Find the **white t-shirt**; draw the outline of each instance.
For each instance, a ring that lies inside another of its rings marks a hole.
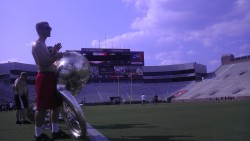
[[[11,101],[9,104],[10,108],[13,108],[14,106],[14,105]]]
[[[145,97],[145,95],[141,95],[141,99],[144,100],[145,100],[146,95]]]

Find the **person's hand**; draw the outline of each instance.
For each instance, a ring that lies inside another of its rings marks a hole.
[[[58,43],[54,45],[54,51],[57,52],[62,48],[62,47],[61,43]]]
[[[56,55],[56,58],[57,60],[62,58],[63,57],[63,53],[62,52],[58,52]]]

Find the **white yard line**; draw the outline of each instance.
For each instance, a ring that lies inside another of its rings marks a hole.
[[[106,137],[95,129],[89,124],[87,122],[87,135],[90,139],[92,141],[109,141]]]

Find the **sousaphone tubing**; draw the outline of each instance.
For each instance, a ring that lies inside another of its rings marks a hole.
[[[86,136],[86,123],[83,111],[78,102],[75,98],[78,95],[82,88],[84,84],[88,81],[90,73],[90,68],[88,60],[82,55],[80,53],[74,52],[66,52],[63,54],[63,58],[62,58],[54,63],[57,69],[57,92],[61,95],[63,99],[63,103],[61,107],[61,113],[64,119],[65,123],[69,129],[71,134],[76,138],[81,138]],[[32,122],[34,122],[35,104],[31,104],[28,109],[26,114],[28,119]]]

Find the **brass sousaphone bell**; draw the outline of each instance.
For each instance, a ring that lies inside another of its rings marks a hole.
[[[61,114],[63,115],[64,119],[64,120],[72,135],[77,138],[86,136],[86,123],[83,111],[82,109],[75,98],[75,96],[77,96],[81,90],[84,84],[88,81],[90,73],[90,66],[88,60],[82,55],[76,52],[65,52],[62,58],[56,62],[55,63],[57,70],[58,75],[57,80],[57,90],[63,98],[63,104],[61,108]]]
[[[65,123],[69,129],[70,133],[76,138],[81,138],[86,136],[87,129],[86,128],[86,123],[84,115],[83,110],[80,106],[75,98],[75,96],[77,96],[81,90],[84,84],[88,81],[90,73],[90,68],[88,60],[82,55],[76,52],[66,52],[64,53],[63,54],[63,58],[62,58],[54,63],[57,69],[57,89],[58,93],[62,96],[63,100],[63,103],[61,109],[61,113],[64,119]],[[26,116],[29,121],[34,122],[34,116],[36,108],[34,103],[33,103],[28,107]]]

